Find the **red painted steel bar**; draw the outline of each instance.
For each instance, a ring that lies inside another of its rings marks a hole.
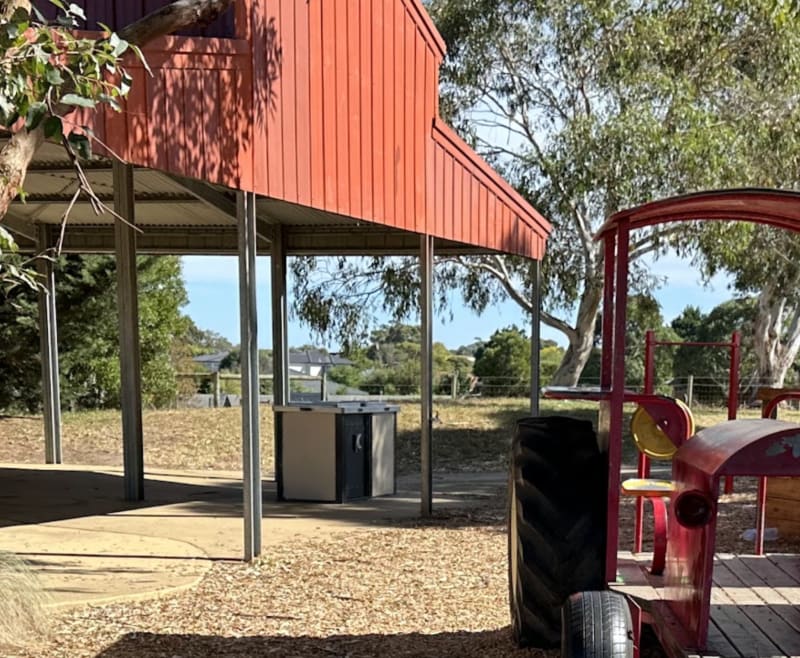
[[[755,544],[755,554],[760,556],[764,555],[764,539],[766,519],[766,506],[767,484],[767,477],[761,476],[758,483],[757,502],[756,533]]]
[[[615,239],[615,234],[611,232],[604,237],[604,289],[601,362],[601,378],[600,385],[602,389],[607,389],[611,386],[612,360],[613,352],[614,308]]]
[[[656,343],[654,330],[647,330],[645,338],[645,367],[643,392],[647,394],[653,394],[654,390],[655,374],[654,351]],[[642,551],[643,541],[644,499],[640,496],[636,501],[633,552],[638,553]],[[647,455],[639,450],[637,469],[637,476],[642,479],[650,477],[650,461]]]
[[[617,553],[619,533],[618,526],[618,517],[620,490],[621,445],[625,388],[625,364],[624,360],[626,337],[625,328],[627,313],[629,258],[629,223],[623,220],[619,225],[617,231],[617,247],[614,318],[613,354],[609,419],[609,443],[608,448],[609,468],[608,511],[615,518],[608,518],[607,539],[606,579],[611,582],[616,579]]]

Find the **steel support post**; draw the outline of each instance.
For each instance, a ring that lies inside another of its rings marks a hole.
[[[541,305],[541,274],[540,261],[534,260],[531,265],[530,273],[531,279],[531,352],[530,356],[531,370],[530,410],[531,416],[538,416],[540,411],[539,403],[540,395],[540,327]]]
[[[136,232],[133,226],[135,220],[134,203],[133,166],[114,160],[113,167],[114,209],[127,223],[116,219],[115,226],[116,268],[120,342],[121,396],[125,500],[136,501],[144,499],[144,480],[140,344],[139,333],[138,292],[136,252]]]
[[[621,449],[625,379],[625,366],[624,359],[626,340],[625,330],[627,314],[629,259],[629,222],[621,221],[617,230],[617,250],[614,292],[614,314],[613,351],[609,416],[609,440],[608,445],[609,467],[608,512],[618,517],[620,487]],[[607,581],[613,581],[616,574],[618,539],[618,518],[612,518],[607,522],[606,575]]]
[[[249,562],[261,554],[262,495],[260,461],[259,371],[258,366],[256,287],[256,233],[255,194],[247,192],[237,192],[237,210],[239,253],[240,342],[243,482],[244,530],[244,559]]]
[[[288,323],[287,282],[287,259],[284,234],[281,226],[276,224],[271,245],[271,266],[272,318],[273,376],[274,404],[278,406],[288,404],[289,400]]]
[[[37,249],[40,255],[36,261],[42,287],[38,292],[38,302],[44,426],[45,444],[45,459],[48,464],[62,464],[60,389],[59,372],[55,279],[53,264],[46,252],[51,245],[51,234],[50,227],[40,223],[37,228]]]
[[[432,513],[432,420],[433,416],[432,375],[433,368],[432,353],[433,334],[432,329],[433,301],[433,278],[434,260],[433,237],[424,234],[421,238],[420,253],[420,298],[421,320],[421,443],[420,448],[421,470],[421,516],[430,517]]]

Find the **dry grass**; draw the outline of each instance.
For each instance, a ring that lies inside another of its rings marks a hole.
[[[44,606],[49,600],[40,583],[28,564],[14,554],[0,551],[0,622],[0,652],[10,653],[12,647],[38,645],[47,638],[49,630],[48,622],[49,618]]]
[[[145,411],[143,415],[145,463],[153,468],[238,470],[241,466],[241,410],[236,408]],[[507,452],[516,420],[528,414],[527,401],[518,399],[478,399],[454,402],[436,402],[435,409],[438,419],[434,427],[433,459],[435,470],[468,472],[505,469]],[[122,447],[120,413],[115,410],[63,414],[63,447],[65,463],[117,466],[122,465]],[[0,417],[0,462],[42,463],[44,459],[43,421],[37,416]],[[399,474],[415,472],[419,469],[420,414],[418,404],[403,401],[398,416],[397,456]],[[596,403],[546,400],[542,405],[542,413],[568,415],[595,421]],[[265,473],[273,473],[273,415],[270,407],[264,406],[261,411],[262,467]],[[700,408],[694,411],[698,430],[726,419],[725,410]],[[635,448],[627,439],[624,443],[624,460],[629,464],[635,462]],[[800,412],[781,409],[780,417],[800,423]],[[739,417],[759,417],[758,409],[744,409]]]
[[[237,408],[154,410],[143,412],[145,463],[154,468],[235,470],[241,468],[241,410]],[[516,419],[528,414],[527,402],[517,399],[476,399],[460,402],[445,402],[434,405],[439,418],[434,428],[434,467],[441,471],[479,471],[503,469]],[[119,411],[64,413],[62,439],[64,463],[118,466],[122,464],[121,420]],[[44,459],[43,421],[37,416],[0,416],[0,462],[42,463]],[[418,404],[403,402],[398,417],[397,453],[399,473],[416,472],[419,467],[420,414]],[[270,407],[264,406],[261,411],[262,469],[268,473],[273,471],[273,415]],[[549,402],[543,406],[543,413],[564,413],[593,419],[597,407],[591,403]]]

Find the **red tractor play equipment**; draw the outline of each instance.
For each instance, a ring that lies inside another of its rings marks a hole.
[[[509,576],[513,635],[518,644],[551,648],[561,644],[563,658],[586,656],[625,658],[637,655],[642,622],[650,624],[670,657],[711,656],[746,658],[800,655],[800,558],[796,555],[745,556],[715,555],[718,498],[722,479],[737,476],[800,476],[800,425],[771,419],[728,421],[691,435],[691,418],[676,400],[647,391],[640,393],[625,390],[625,332],[628,291],[629,238],[631,230],[669,222],[695,220],[740,220],[800,231],[800,193],[763,190],[735,190],[693,194],[647,204],[613,215],[597,234],[604,245],[605,281],[600,389],[549,391],[552,397],[597,400],[599,409],[596,435],[588,422],[558,417],[527,418],[518,423],[511,459],[509,533]],[[640,555],[618,551],[623,404],[635,401],[675,445],[666,529],[666,556],[663,572]]]

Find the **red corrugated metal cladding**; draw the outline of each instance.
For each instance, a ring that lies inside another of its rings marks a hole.
[[[235,14],[237,39],[167,38],[145,51],[154,76],[135,66],[135,84],[125,117],[110,117],[104,130],[114,148],[137,163],[372,222],[526,256],[540,257],[550,225],[438,118],[438,71],[444,52],[444,44],[418,0],[239,0]]]

